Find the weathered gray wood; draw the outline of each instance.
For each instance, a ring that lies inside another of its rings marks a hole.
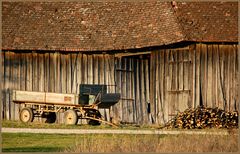
[[[207,46],[204,44],[200,45],[202,46],[202,50],[204,58],[204,70],[203,68],[204,74],[204,80],[202,80],[204,85],[204,88],[202,89],[203,95],[204,93],[203,105],[208,106],[207,97],[207,92],[208,82],[207,73],[208,69],[207,65],[208,59]]]
[[[82,74],[83,76],[82,71],[82,67],[83,69],[82,63],[82,59],[83,55],[79,53],[77,56],[78,57],[77,60],[77,77],[76,78],[78,86],[77,89],[77,93],[81,92],[79,90],[79,86],[82,82]]]
[[[66,57],[67,59],[66,55],[61,55],[61,81],[62,89],[62,93],[67,93],[67,68]]]
[[[139,70],[140,66],[139,59],[136,59],[136,69],[135,67],[136,75],[137,75],[135,79],[136,87],[135,95],[136,99],[135,97],[136,102],[136,106],[135,106],[137,118],[136,120],[138,121],[136,121],[139,125],[141,122],[142,118],[140,106],[140,100],[141,102],[140,98],[141,100],[140,96],[141,98],[140,93],[140,84],[139,77],[138,77],[140,73],[139,71],[140,69]]]
[[[72,78],[72,64],[71,66],[72,62],[72,58],[70,54],[66,55],[67,60],[66,58],[66,70],[67,76],[66,74],[67,77],[67,81],[66,79],[67,83],[67,93],[72,93],[72,80],[71,82]]]
[[[235,45],[236,55],[236,110],[238,110],[239,112],[240,108],[240,92],[239,94],[240,88],[240,47],[239,45]]]
[[[5,112],[4,116],[8,121],[10,117],[10,110],[9,105],[10,107],[9,102],[10,104],[9,99],[9,95],[10,79],[10,65],[11,67],[10,58],[10,53],[9,51],[5,53],[4,62],[5,69],[3,70],[5,71],[4,74],[4,83],[5,81],[4,88],[5,88],[4,91],[4,100],[5,100],[4,104],[4,108],[6,112]]]
[[[61,93],[61,89],[60,86],[61,88],[60,84],[60,80],[61,76],[60,71],[60,53],[57,52],[56,55],[56,69],[55,80],[56,78],[55,84],[56,88],[55,86],[55,92],[60,93]]]
[[[196,87],[195,85],[195,103],[193,107],[195,108],[199,106],[200,104],[200,87],[201,89],[200,80],[201,75],[200,66],[200,62],[201,58],[200,55],[201,57],[200,45],[196,45],[196,53],[195,51],[196,56],[195,63],[196,67],[195,65],[196,70],[195,83]]]
[[[230,78],[229,80],[230,66],[229,55],[228,48],[224,46],[223,45],[224,57],[225,55],[224,68],[225,66],[224,74],[225,82],[224,80],[226,99],[226,103],[225,105],[226,111],[229,111],[230,95],[229,89],[230,90],[229,84]]]
[[[121,80],[122,76],[121,78],[121,72],[119,71],[115,72],[117,73],[116,84],[117,82],[117,89],[116,89],[118,93],[121,93],[121,88],[122,90],[121,85]],[[122,103],[123,103],[121,99],[120,100],[118,104],[118,107],[119,111],[118,112],[119,114],[118,115],[120,120],[122,121],[122,112],[123,108],[122,107]],[[121,58],[117,58],[116,65],[117,68],[121,68]],[[122,95],[121,96],[122,98]]]
[[[26,91],[13,90],[12,99],[14,101],[19,102],[17,101],[24,102],[34,102],[45,103],[62,104],[78,104],[78,99],[77,99],[75,94],[67,94],[57,93],[53,93],[47,92],[49,93],[44,92]]]
[[[154,52],[151,52],[151,56],[150,60],[151,58],[150,65],[150,73],[151,71],[150,76],[150,115],[149,120],[150,118],[150,123],[153,123],[154,121],[154,119],[153,119],[155,115],[154,114],[154,89],[153,91],[154,87],[153,80],[154,75],[153,71],[155,66],[154,59]]]
[[[212,77],[213,76],[212,71],[213,66],[212,63],[213,59],[212,58],[212,47],[213,46],[209,45],[207,47],[207,72],[206,70],[207,76],[207,90],[206,88],[207,94],[207,106],[210,107],[214,107],[212,106],[213,100],[212,96],[213,98],[212,88],[213,84]]]
[[[33,73],[32,71],[33,75],[32,73],[33,78],[32,89],[34,91],[38,91],[39,89],[39,80],[38,75],[39,77],[38,72],[39,68],[38,61],[38,53],[33,52],[32,55],[32,67]]]
[[[109,68],[109,64],[108,66],[109,60],[109,55],[107,55],[109,54],[105,55],[104,60],[104,75],[105,81],[104,79],[104,84],[109,85],[109,77],[108,79],[109,75],[108,74],[110,73]],[[110,110],[108,109],[103,109],[105,110],[106,120],[109,121],[110,121]],[[109,93],[109,86],[107,89]]]
[[[99,64],[98,57],[97,55],[92,55],[94,56],[93,60],[94,58],[93,63],[93,69],[94,73],[93,82],[94,84],[98,84],[98,68]]]
[[[150,98],[149,93],[150,93],[149,80],[149,63],[148,65],[149,60],[145,60],[145,65],[144,63],[145,67],[145,73],[146,81],[145,79],[146,89],[146,103],[145,101],[146,105],[146,111],[147,109],[146,113],[148,110],[148,103],[150,102]],[[150,123],[149,114],[148,112],[146,116],[147,116],[147,124],[150,124],[149,121]],[[133,96],[132,98],[134,98]]]
[[[76,93],[77,91],[77,64],[78,58],[77,60],[78,56],[77,53],[73,53],[72,55],[71,68],[72,72],[71,70],[72,74],[71,79],[71,89],[72,93]]]
[[[225,44],[221,45],[204,44],[196,46],[195,55],[195,59],[185,59],[186,55],[194,58],[193,49],[179,51],[175,49],[170,57],[167,50],[154,51],[151,55],[151,63],[148,67],[146,59],[136,60],[140,56],[130,57],[125,57],[127,69],[136,71],[126,72],[117,71],[115,78],[114,71],[114,56],[105,54],[104,56],[100,54],[92,55],[80,54],[76,56],[77,53],[41,53],[29,52],[21,53],[3,52],[3,65],[3,84],[6,91],[3,101],[3,116],[13,119],[17,118],[18,106],[12,105],[10,93],[6,90],[18,89],[22,90],[53,91],[67,93],[70,88],[72,92],[76,91],[76,84],[82,84],[84,80],[88,83],[107,84],[114,85],[116,80],[118,92],[124,87],[127,98],[138,98],[138,101],[129,101],[124,100],[126,107],[122,109],[116,104],[114,111],[114,116],[119,117],[116,112],[121,112],[126,122],[136,121],[145,123],[147,115],[146,110],[147,102],[150,101],[151,105],[151,113],[155,121],[157,117],[160,117],[158,122],[162,123],[160,119],[168,120],[170,114],[179,109],[184,109],[186,98],[191,99],[188,95],[187,90],[192,90],[192,96],[196,96],[192,100],[191,106],[195,107],[200,104],[201,93],[200,88],[203,96],[203,105],[210,107],[218,106],[227,110],[234,110],[239,104],[239,92],[238,94],[239,81],[238,76],[239,72],[237,46]],[[126,78],[126,84],[121,83],[121,76]],[[148,79],[148,71],[150,71],[150,83],[147,87]],[[109,87],[109,92],[116,89],[113,87]],[[177,92],[167,92],[168,88]],[[104,113],[107,117],[108,111],[105,110]],[[193,53],[190,56],[188,51]],[[178,107],[176,103],[181,103]],[[180,58],[176,59],[177,54]],[[119,62],[120,66],[123,63]]]
[[[134,86],[136,86],[135,81],[135,74],[133,73],[131,73],[131,85],[132,89],[131,94],[132,92],[132,97],[134,100],[132,102],[132,110],[133,114],[132,112],[133,117],[133,121],[135,124],[137,120],[136,119],[136,115],[137,117],[136,112],[136,101],[135,97],[136,99],[135,90],[136,87]],[[135,65],[135,61],[133,58],[131,61],[131,69],[134,70],[135,68],[134,69]]]
[[[162,103],[160,97],[160,87],[159,89],[160,85],[159,81],[160,79],[160,53],[159,55],[156,51],[155,57],[156,61],[155,60],[156,64],[155,62],[156,66],[156,71],[155,75],[156,77],[154,82],[155,84],[154,88],[156,93],[155,96],[154,100],[156,109],[156,122],[159,123],[162,121],[161,110],[161,105]]]
[[[224,86],[224,54],[223,56],[224,51],[220,50],[219,50],[218,54],[219,53],[218,59],[219,57],[219,81],[218,79],[219,83],[219,86],[220,92],[219,92],[221,97],[220,98],[219,103],[219,107],[223,109],[225,109],[225,105],[226,101]],[[222,49],[222,45],[219,45],[219,48]]]
[[[92,55],[88,55],[87,57],[88,63],[88,83],[93,84],[93,56]],[[110,72],[105,72],[108,73]]]
[[[147,119],[148,115],[147,117],[147,106],[146,101],[147,103],[146,98],[146,83],[145,85],[146,81],[146,74],[145,70],[146,68],[145,61],[147,61],[142,59],[140,62],[141,62],[141,72],[140,70],[141,74],[139,75],[143,76],[141,78],[141,94],[142,98],[141,99],[142,105],[142,109],[143,123],[146,124],[148,120]]]
[[[122,98],[127,98],[126,95],[126,72],[123,72],[122,70],[121,74],[121,94]],[[122,100],[122,118],[123,122],[127,122],[127,114],[126,116],[127,112],[127,102],[126,100]],[[123,69],[123,70],[126,69],[126,58],[123,58],[121,62],[121,69]]]
[[[192,57],[192,72],[193,70],[192,79],[192,88],[191,86],[192,90],[192,96],[191,106],[189,107],[195,108],[196,104],[195,106],[196,98],[196,52],[195,48],[196,48],[195,46],[191,46],[191,50],[190,51],[192,54],[191,59]],[[190,98],[191,96],[191,95],[189,96]],[[190,81],[191,83],[191,80]]]
[[[45,53],[44,64],[45,62],[44,67],[45,71],[44,78],[44,90],[45,92],[49,92],[50,91],[49,86],[49,80],[50,76],[49,75],[50,71],[49,67],[50,63],[49,64],[50,60],[49,53]],[[27,88],[26,90],[28,90]]]

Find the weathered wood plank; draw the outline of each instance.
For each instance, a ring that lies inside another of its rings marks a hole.
[[[191,103],[191,107],[190,105],[189,107],[195,108],[196,104],[195,106],[196,102],[196,66],[197,68],[196,63],[196,46],[194,45],[192,45],[189,52],[191,52],[191,56],[192,64],[191,63],[192,71],[194,73],[192,73],[190,82],[192,82],[191,92],[190,99],[189,99]]]
[[[76,99],[75,94],[71,94],[53,93],[38,92],[32,91],[24,91],[14,90],[13,93],[12,97],[13,101],[30,102],[48,103],[59,104],[78,104],[78,100]]]
[[[122,98],[126,98],[127,97],[126,94],[126,72],[121,72],[121,94]],[[122,118],[123,122],[127,122],[127,114],[126,116],[127,112],[127,102],[126,100],[122,100]],[[122,58],[121,65],[121,69],[126,69],[126,58]]]
[[[93,55],[89,55],[87,56],[88,64],[88,82],[89,84],[93,84],[93,75],[94,77],[93,72]]]
[[[237,83],[239,80],[236,80],[236,57],[237,59],[236,55],[237,57],[236,52],[236,50],[234,45],[232,45],[231,48],[231,52],[232,52],[231,56],[232,68],[232,84],[231,82],[232,86],[232,91],[231,96],[232,100],[231,107],[231,111],[233,110],[237,110],[235,109],[236,105],[236,89],[235,91]]]
[[[132,86],[131,84],[132,88],[132,98],[135,100],[133,101],[132,102],[133,116],[133,122],[136,123],[137,123],[137,119],[136,106],[136,96],[135,92],[136,88],[135,80],[136,82],[135,77],[135,59],[130,60],[132,61],[131,65],[131,69],[134,70],[134,73],[131,73],[131,82]]]
[[[212,66],[213,68],[212,63],[213,59],[212,58],[212,47],[211,45],[207,45],[207,72],[206,70],[207,76],[207,90],[206,88],[207,92],[207,106],[210,107],[214,107],[212,106],[213,100],[212,95],[213,97],[212,88],[213,84],[212,79]]]
[[[156,54],[157,53],[153,52],[151,54],[151,64],[150,68],[151,66],[150,72],[151,70],[150,78],[151,76],[150,83],[150,96],[151,100],[150,101],[151,115],[152,119],[152,123],[155,123],[156,121],[156,110],[155,95],[156,94],[155,89],[155,85],[156,87],[155,82],[156,66]]]
[[[32,54],[32,59],[33,57],[32,62],[32,67],[33,73],[32,71],[33,75],[32,73],[33,79],[33,83],[32,87],[33,86],[32,90],[34,91],[38,91],[39,89],[39,73],[38,75],[39,70],[38,57],[38,53],[34,52]]]
[[[61,57],[60,67],[61,71],[61,79],[60,77],[61,91],[63,93],[67,93],[67,74],[66,70],[67,72],[66,68],[67,70],[66,65],[66,55],[62,54]]]
[[[8,94],[9,84],[10,80],[9,82],[10,74],[10,52],[8,51],[6,52],[4,52],[4,89],[3,98],[4,102],[3,103],[3,109],[4,113],[3,117],[7,119],[8,121],[9,119],[9,107]]]
[[[98,84],[98,68],[99,64],[98,57],[97,55],[93,55],[93,72],[94,70],[93,77],[93,82],[94,84]]]
[[[72,93],[72,64],[71,66],[72,62],[72,58],[70,54],[67,54],[66,57],[65,61],[66,59],[66,74],[67,72],[66,77],[67,77],[66,81],[67,87],[66,86],[67,93]]]
[[[87,69],[86,64],[86,55],[84,54],[82,54],[82,60],[81,67],[82,65],[81,73],[82,75],[81,78],[82,76],[81,80],[82,82],[80,83],[85,84],[87,83],[87,78],[86,80],[87,75],[86,70]]]
[[[13,85],[12,89],[14,89],[18,90],[20,87],[20,82],[19,77],[20,79],[20,73],[19,75],[20,71],[19,69],[20,63],[19,55],[18,53],[14,53],[11,58],[12,60],[12,79]],[[9,98],[11,98],[10,102],[11,100],[12,112],[13,112],[12,116],[12,120],[18,120],[19,109],[19,105],[18,104],[14,104],[12,101],[12,97]]]
[[[44,68],[44,54],[40,53],[38,55],[39,66],[38,70],[39,68],[38,73],[39,82],[38,80],[39,87],[39,91],[42,92],[44,91],[44,73],[45,75]]]
[[[136,77],[135,79],[136,87],[135,91],[136,89],[135,93],[136,99],[135,97],[136,101],[136,105],[135,107],[137,115],[137,123],[140,124],[142,119],[141,111],[140,104],[141,106],[140,102],[141,104],[140,100],[141,102],[140,87],[140,81],[139,77],[140,71],[139,73],[140,69],[140,64],[139,59],[136,59],[136,69],[135,67],[136,73]]]
[[[203,78],[202,82],[203,81],[202,95],[203,93],[203,104],[204,106],[208,106],[207,97],[207,86],[208,88],[207,83],[208,83],[207,76],[207,69],[208,71],[207,67],[208,69],[207,65],[208,57],[207,50],[207,46],[205,44],[201,44],[202,49],[201,47],[201,49],[203,54],[202,61],[203,59],[203,76],[204,74]]]
[[[31,85],[33,85],[32,82],[32,55],[33,54],[29,53],[25,56],[27,56],[27,89],[28,91],[32,91],[33,86]]]
[[[240,88],[240,64],[239,66],[240,60],[240,47],[239,45],[235,45],[236,59],[236,79],[235,77],[236,81],[236,94],[235,92],[236,98],[236,110],[240,110],[240,102],[239,104],[240,100],[240,92],[239,94]]]
[[[45,65],[44,63],[45,67],[44,65],[45,72],[44,77],[45,75],[44,80],[44,84],[45,82],[44,87],[45,90],[43,91],[48,92],[50,91],[49,86],[50,69],[49,68],[50,63],[48,62],[50,62],[50,58],[49,53],[45,53],[44,57],[45,55],[44,61]]]
[[[230,58],[232,57],[231,54],[232,56],[231,48],[229,45],[227,48],[227,53],[228,59],[227,57],[228,64],[227,62],[228,67],[228,71],[227,71],[228,73],[227,74],[228,78],[227,83],[228,83],[227,90],[228,96],[227,94],[228,98],[228,110],[231,111],[231,102],[232,104],[231,100],[232,102],[231,95],[232,92],[231,85],[232,87],[231,82],[232,84],[231,80],[233,71],[232,70],[233,66],[231,61],[234,61]]]
[[[77,93],[80,93],[79,86],[82,82],[82,70],[81,72],[82,66],[82,54],[78,53],[77,56],[77,66],[76,70],[77,68],[76,73],[76,81],[78,85],[77,88]]]
[[[216,67],[216,54],[215,56],[216,52],[214,46],[215,45],[211,45],[212,49],[212,77],[211,75],[212,81],[212,107],[215,108],[216,106],[216,95],[217,97],[216,88],[217,90],[216,84],[217,80],[216,79],[216,73],[217,75],[216,70],[217,70]]]
[[[155,76],[156,76],[155,80],[155,84],[154,88],[156,93],[155,92],[155,97],[154,102],[155,100],[156,114],[156,123],[160,123],[162,121],[161,110],[161,105],[162,103],[160,97],[160,88],[159,90],[160,84],[159,82],[160,78],[160,55],[157,51],[155,54],[156,62],[156,71]]]
[[[150,90],[149,83],[149,59],[147,59],[146,61],[145,59],[145,64],[144,65],[146,66],[145,69],[146,67],[145,72],[146,81],[145,79],[146,89],[146,108],[147,116],[146,114],[147,118],[147,124],[151,124],[148,122],[150,122],[148,108],[148,103],[150,103],[150,99],[149,94]],[[134,98],[133,96],[132,98]]]
[[[126,75],[126,97],[127,99],[131,99],[132,97],[131,90],[132,92],[132,87],[131,72],[126,71],[125,73]],[[127,118],[126,118],[130,124],[131,123],[133,122],[133,111],[132,102],[129,100],[125,100],[126,105],[127,115],[126,114]],[[126,70],[132,70],[131,65],[131,58],[126,58],[126,62],[125,60],[126,64],[125,64],[126,66]]]
[[[104,79],[105,77],[104,84],[109,85],[109,76],[108,74],[110,73],[109,68],[109,64],[108,66],[109,60],[109,56],[107,53],[104,58],[104,77],[105,75]],[[109,121],[110,121],[110,110],[109,109],[105,109],[106,120]],[[109,86],[107,88],[107,92],[109,92]]]
[[[219,73],[219,68],[218,53],[218,47],[215,43],[213,46],[213,60],[214,58],[213,64],[214,68],[213,69],[213,78],[214,84],[213,93],[215,93],[214,96],[215,94],[214,99],[214,107],[218,107],[218,103],[219,91],[218,93],[219,86],[218,81],[219,77],[218,79]]]
[[[225,80],[224,84],[226,89],[225,90],[226,94],[225,92],[226,96],[226,105],[225,103],[226,107],[226,111],[229,111],[230,95],[230,89],[229,85],[230,86],[229,82],[230,82],[229,74],[230,72],[229,73],[230,67],[230,58],[229,60],[230,55],[228,49],[228,47],[224,46],[223,45],[224,57],[225,55],[224,68],[225,66],[224,72]]]
[[[117,93],[121,93],[121,72],[119,71],[114,72],[116,73],[116,82],[117,86],[116,91]],[[121,98],[118,104],[117,102],[117,106],[118,110],[117,115],[120,121],[122,121],[122,109],[123,111],[122,106],[122,102]],[[116,58],[116,64],[115,62],[116,68],[121,68],[121,58]],[[121,96],[122,98],[122,93]]]
[[[219,86],[220,90],[219,92],[221,97],[219,101],[219,107],[223,109],[225,109],[226,99],[225,91],[224,80],[224,68],[225,70],[224,63],[224,59],[225,59],[224,55],[224,51],[222,49],[223,45],[219,45],[219,57],[218,55],[219,61]]]
[[[61,85],[60,80],[61,76],[60,63],[61,58],[60,60],[61,56],[60,58],[60,53],[57,52],[56,55],[56,72],[55,76],[56,80],[55,83],[56,89],[55,87],[55,92],[60,93],[61,91],[61,87],[60,89]]]
[[[176,81],[174,77],[176,76],[175,71],[175,66],[173,65],[168,66],[170,67],[169,70],[170,75],[168,76],[170,76],[169,80],[170,84],[170,89],[167,91],[176,90],[175,84],[175,80]],[[169,106],[169,111],[170,113],[168,114],[172,115],[175,115],[176,107],[176,102],[174,94],[170,93],[169,92],[170,97]],[[170,51],[169,55],[170,57],[169,56],[169,61],[176,61],[174,55],[174,51],[170,50],[169,53]]]
[[[196,87],[195,94],[195,103],[193,107],[195,108],[200,105],[200,99],[201,95],[200,91],[201,87],[200,82],[201,76],[201,72],[200,68],[201,70],[200,64],[201,66],[201,54],[200,45],[197,44],[196,47],[196,53],[195,51],[196,56],[195,63],[196,73],[195,86],[196,84],[195,89]]]
[[[104,76],[104,56],[100,55],[102,56],[99,56],[99,84],[104,84],[104,79],[105,81]]]
[[[163,119],[165,124],[168,120],[168,113],[167,110],[168,112],[167,108],[168,110],[167,94],[166,92],[167,88],[167,82],[166,84],[167,78],[167,73],[168,69],[166,63],[167,65],[167,52],[168,51],[164,50],[161,52],[160,50],[162,61],[162,73],[163,71],[162,78],[162,85],[161,89],[162,93],[163,109]]]
[[[168,120],[172,118],[171,113],[172,115],[171,111],[172,113],[172,105],[171,101],[172,103],[172,98],[171,93],[167,92],[170,90],[171,90],[172,84],[171,85],[172,81],[171,83],[172,79],[172,66],[168,63],[171,59],[171,50],[166,49],[168,50],[166,50],[167,52],[166,64],[167,70],[166,68],[167,72],[166,84],[166,88],[167,102],[167,112],[166,116],[168,117]]]
[[[146,78],[146,74],[145,70],[146,66],[144,62],[146,60],[142,59],[140,60],[141,66],[140,70],[141,74],[140,73],[141,77],[141,99],[142,105],[141,103],[142,109],[143,123],[146,124],[147,122],[147,114],[146,110],[147,112],[146,99],[146,84],[145,86]]]
[[[76,58],[78,58],[78,54],[77,53],[73,53],[71,54],[72,58],[71,64],[72,62],[71,66],[72,64],[72,69],[71,84],[71,90],[72,88],[71,92],[73,93],[77,93],[77,88],[78,90],[77,85],[77,63],[78,59]]]

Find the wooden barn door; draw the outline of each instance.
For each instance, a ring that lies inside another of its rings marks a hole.
[[[183,48],[181,49],[167,50],[163,50],[152,52],[151,57],[151,70],[150,98],[152,122],[154,123],[163,124],[165,123],[175,116],[179,111],[183,111],[188,108],[192,106],[192,98],[193,94],[192,90],[193,86],[193,71],[192,54],[188,48]]]
[[[192,64],[191,53],[187,50],[170,50],[167,56],[167,64],[168,68],[167,75],[167,81],[166,79],[167,85],[166,89],[167,97],[167,101],[169,104],[169,116],[176,116],[177,112],[181,112],[190,107],[191,107],[192,99],[192,90],[193,76],[192,78],[193,73]]]
[[[123,57],[115,59],[115,72],[116,88],[116,92],[121,93],[121,100],[114,106],[116,112],[117,110],[115,117],[119,117],[119,120],[125,123],[148,124],[149,120],[148,105],[149,99],[149,83],[150,79],[149,58],[148,56],[132,56],[130,57]]]

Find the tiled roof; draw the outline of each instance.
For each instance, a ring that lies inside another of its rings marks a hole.
[[[78,51],[94,51],[132,49],[145,47],[165,45],[183,41],[233,41],[237,42],[237,3],[211,3],[205,2],[201,3],[177,3],[175,8],[171,2],[160,2],[156,1],[142,2],[88,2],[84,1],[82,2],[3,2],[2,15],[2,27],[3,49],[34,50],[55,50]]]
[[[187,36],[188,40],[194,41],[215,42],[238,42],[238,6],[237,2],[193,2],[189,3],[179,2],[177,4],[177,8],[175,8],[178,19],[180,24],[182,25],[183,33]]]

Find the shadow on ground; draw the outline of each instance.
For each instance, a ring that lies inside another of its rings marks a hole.
[[[59,152],[61,149],[57,147],[14,147],[12,148],[4,148],[3,147],[2,152]]]

